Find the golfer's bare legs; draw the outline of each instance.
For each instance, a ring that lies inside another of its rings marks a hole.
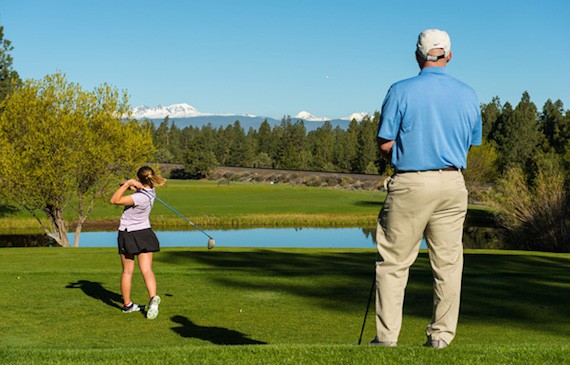
[[[150,298],[154,297],[156,294],[156,281],[155,276],[152,269],[153,253],[149,252],[147,253],[142,253],[138,255],[139,265],[140,270],[143,276]]]
[[[132,277],[134,269],[135,264],[134,255],[126,255],[121,254],[122,271],[121,280],[121,289],[124,305],[131,303],[131,293]]]

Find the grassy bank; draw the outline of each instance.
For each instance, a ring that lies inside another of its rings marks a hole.
[[[312,226],[368,226],[373,225],[380,206],[385,197],[385,193],[379,192],[362,191],[262,183],[241,183],[219,184],[213,181],[169,180],[166,186],[158,189],[157,193],[160,198],[197,224],[206,228],[245,227]],[[107,202],[103,202],[95,208],[85,227],[106,227],[115,228],[122,211],[121,207],[113,206]],[[152,222],[158,228],[167,228],[188,227],[186,223],[157,201],[151,216]],[[11,214],[5,214],[0,220],[0,229],[6,231],[38,227],[38,223],[25,212],[18,212]]]
[[[466,254],[461,316],[458,335],[450,347],[442,351],[422,348],[424,329],[430,318],[431,274],[426,254],[422,253],[412,269],[406,298],[404,323],[398,349],[387,349],[356,346],[366,305],[375,259],[374,250],[322,249],[218,249],[212,250],[176,248],[165,249],[155,256],[155,268],[162,302],[160,316],[151,322],[138,313],[126,315],[120,312],[121,297],[118,284],[120,264],[114,249],[76,249],[38,248],[34,249],[0,249],[0,280],[3,284],[3,305],[0,326],[0,356],[7,364],[54,363],[112,363],[155,364],[159,363],[308,364],[363,364],[367,363],[408,364],[443,363],[562,364],[570,357],[570,313],[567,309],[570,298],[570,255],[490,251],[471,251]],[[138,272],[134,282],[133,298],[141,303],[147,299]],[[374,317],[370,312],[363,340],[370,341],[374,335]]]
[[[348,190],[261,183],[239,183],[221,184],[211,181],[169,180],[166,186],[157,190],[159,197],[198,225],[208,229],[238,227],[369,227],[375,225],[377,215],[385,198],[385,193],[381,191]],[[86,224],[86,229],[115,229],[122,209],[103,201],[96,208]],[[0,232],[8,232],[38,230],[39,224],[25,212],[3,213],[0,219]],[[160,229],[183,229],[189,225],[157,201],[151,216],[153,225]],[[474,220],[488,220],[488,215],[483,211],[474,209],[469,214]]]

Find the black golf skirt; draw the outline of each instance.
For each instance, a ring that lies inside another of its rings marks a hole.
[[[119,254],[132,255],[148,252],[156,252],[160,251],[160,247],[158,239],[156,235],[151,228],[133,231],[118,231],[118,248]]]

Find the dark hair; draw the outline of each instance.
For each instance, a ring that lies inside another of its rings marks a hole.
[[[142,166],[137,172],[137,176],[139,180],[143,185],[147,185],[151,187],[155,187],[156,186],[158,187],[163,186],[166,180],[160,174],[156,174],[152,168],[148,166]]]

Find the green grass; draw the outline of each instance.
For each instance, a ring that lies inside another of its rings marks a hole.
[[[341,226],[346,227],[370,227],[375,226],[378,213],[385,198],[385,193],[380,191],[345,190],[339,189],[260,183],[232,183],[228,185],[219,184],[213,181],[169,180],[166,186],[157,190],[159,197],[201,227],[209,229],[237,227],[327,227]],[[105,202],[98,204],[86,224],[86,229],[116,228],[122,209]],[[9,233],[34,230],[39,232],[39,224],[25,212],[16,213],[9,212],[0,212],[0,232]],[[157,201],[151,215],[153,227],[160,229],[187,229],[189,225]],[[488,211],[475,208],[468,213],[468,221],[476,225],[483,225],[490,221]]]
[[[227,185],[205,180],[169,180],[165,186],[156,190],[160,198],[197,224],[206,228],[278,226],[370,226],[375,224],[375,218],[385,197],[385,193],[378,191],[353,191],[337,189],[262,183],[233,183]],[[110,205],[106,199],[97,205],[87,222],[87,226],[100,226],[105,224],[115,228],[122,211],[121,207]],[[40,226],[25,212],[14,213],[10,212],[0,212],[0,231],[13,232],[18,229],[35,228]],[[158,202],[154,206],[151,217],[153,225],[158,228],[187,228],[188,224]]]
[[[120,312],[119,259],[114,249],[13,248],[0,250],[0,281],[2,285],[2,319],[0,323],[0,359],[7,364],[70,364],[74,363],[129,364],[185,363],[200,364],[405,364],[557,364],[570,363],[570,269],[570,255],[495,251],[470,251],[466,253],[461,315],[456,339],[449,348],[442,350],[425,349],[421,345],[425,340],[423,331],[430,319],[431,274],[426,253],[422,252],[411,272],[404,311],[404,322],[398,348],[392,349],[352,346],[358,340],[373,273],[375,255],[372,249],[222,249],[166,248],[155,256],[155,267],[162,303],[157,320],[148,320],[138,313],[125,315]],[[140,302],[147,300],[142,280],[137,272],[134,282],[134,299]],[[374,335],[374,317],[370,311],[363,341],[370,341]]]

